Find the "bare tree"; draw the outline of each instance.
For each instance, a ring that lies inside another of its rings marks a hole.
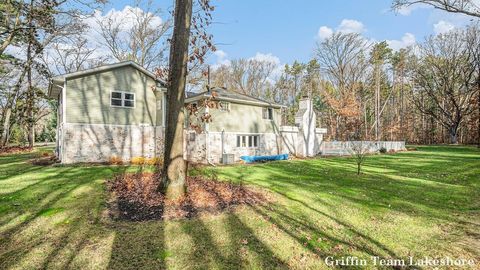
[[[95,56],[95,52],[98,48],[91,45],[87,39],[83,37],[83,32],[70,36],[62,37],[54,42],[46,48],[44,53],[41,58],[42,63],[47,67],[51,76],[74,72],[98,66],[108,61],[108,56],[103,55],[99,56]]]
[[[222,65],[212,72],[212,81],[215,86],[223,86],[229,89],[243,94],[255,96],[262,98],[266,98],[266,88],[270,87],[269,79],[277,64],[268,60],[246,59],[236,59],[231,61],[230,65]]]
[[[0,24],[0,38],[1,42],[0,47],[0,56],[4,53],[5,49],[14,42],[15,38],[19,36],[21,31],[24,27],[23,23],[22,14],[24,11],[24,0],[8,0],[4,3],[2,3],[2,7],[0,10],[1,17]]]
[[[448,130],[450,137],[450,142],[454,144],[458,143],[458,131],[466,116],[474,112],[473,99],[476,92],[475,81],[476,68],[472,63],[471,56],[467,45],[465,41],[466,31],[462,30],[455,31],[430,37],[419,47],[420,61],[416,67],[414,74],[415,85],[416,87],[413,91],[413,101],[417,108],[423,113],[432,117]],[[423,98],[427,98],[426,102]],[[429,104],[421,104],[427,102]]]
[[[361,171],[361,167],[364,163],[372,147],[372,143],[371,142],[363,141],[350,141],[346,143],[346,145],[347,151],[351,154],[354,159],[357,166],[357,175],[360,175]]]
[[[381,85],[382,73],[384,66],[389,59],[391,55],[392,50],[388,46],[387,42],[383,41],[374,45],[371,51],[370,56],[370,61],[373,66],[374,79],[375,83],[375,107],[375,120],[374,124],[375,130],[375,140],[379,141],[381,134],[381,117],[380,117],[382,113],[381,108]]]
[[[361,123],[361,108],[359,101],[358,93],[365,81],[365,77],[368,63],[365,59],[365,55],[369,46],[367,41],[358,34],[350,33],[339,33],[334,34],[323,42],[317,44],[316,57],[320,65],[323,77],[326,81],[323,93],[325,99],[329,106],[334,112],[334,118],[331,128],[334,132],[335,140],[349,135],[345,133],[349,130],[358,130]]]
[[[9,45],[15,44],[22,53],[17,56],[11,58],[19,57],[15,61],[18,72],[18,76],[16,76],[16,81],[9,86],[10,91],[6,97],[6,106],[2,113],[2,128],[1,145],[4,146],[8,143],[12,118],[12,114],[16,108],[18,101],[21,100],[25,106],[25,112],[21,115],[26,119],[15,119],[15,121],[23,121],[28,130],[29,144],[33,146],[34,139],[35,109],[42,98],[38,93],[37,88],[38,81],[37,75],[43,78],[47,76],[44,66],[39,62],[40,57],[48,46],[60,36],[67,36],[78,31],[78,23],[80,11],[76,8],[71,7],[72,2],[62,1],[31,0],[28,2],[21,2],[21,21],[20,26],[15,31],[14,43],[9,43]],[[9,7],[15,1],[9,1],[5,7]],[[14,30],[7,28],[6,33]],[[85,1],[83,5],[88,5],[89,1]]]
[[[477,123],[477,145],[480,149],[480,23],[474,23],[467,28],[466,33],[466,43],[470,57],[471,63],[476,71],[475,74],[476,78],[474,81],[474,88],[477,87],[477,118],[478,116]]]
[[[480,8],[478,0],[393,0],[393,8],[397,10],[418,4],[423,4],[431,6],[437,9],[443,10],[448,12],[464,14],[470,16],[480,18]]]
[[[131,17],[128,22],[123,21],[112,14],[98,21],[100,28],[100,33],[103,38],[102,43],[108,48],[115,59],[119,61],[132,60],[148,69],[152,69],[165,64],[165,58],[167,33],[171,26],[171,20],[163,21],[159,19],[162,13],[160,9],[153,7],[153,1],[149,0],[145,5],[144,10],[141,9],[142,4],[141,0],[137,0],[134,7],[129,10]]]

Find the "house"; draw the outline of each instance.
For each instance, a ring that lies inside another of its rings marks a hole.
[[[200,104],[211,98],[214,92],[214,100],[220,104],[215,108],[203,107],[199,112],[200,116],[206,112],[210,114],[213,120],[209,123],[201,122],[201,134],[191,128],[188,122],[186,128],[188,142],[186,145],[186,158],[191,161],[198,162],[206,161],[212,163],[216,163],[223,162],[223,154],[228,154],[233,155],[234,160],[238,161],[241,156],[248,155],[274,155],[282,153],[280,133],[281,115],[281,110],[282,106],[249,96],[230,91],[224,88],[213,88],[208,91],[201,93],[187,96],[185,104]],[[188,119],[195,121],[195,118],[189,117]]]
[[[54,77],[49,85],[48,96],[59,101],[56,154],[62,163],[91,162],[104,162],[113,159],[128,161],[136,157],[152,158],[163,154],[165,123],[168,108],[165,83],[157,79],[155,75],[132,61],[127,61]],[[186,106],[199,106],[199,113],[211,115],[212,122],[204,122],[195,117],[188,117],[185,126],[185,146],[184,157],[189,161],[203,163],[217,163],[229,161],[238,161],[242,155],[270,155],[286,153],[302,156],[312,156],[318,154],[320,144],[326,131],[315,127],[316,117],[312,108],[311,100],[305,99],[300,102],[300,111],[303,116],[299,116],[296,126],[281,126],[281,105],[276,104],[221,88],[213,88],[206,92],[186,95]],[[207,100],[213,100],[219,105],[213,108],[200,105]],[[193,130],[192,126],[201,126]]]

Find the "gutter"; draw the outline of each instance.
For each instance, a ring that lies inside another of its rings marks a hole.
[[[215,100],[232,102],[235,103],[250,105],[253,105],[265,107],[271,107],[279,109],[282,108],[286,108],[287,106],[276,104],[263,102],[259,102],[243,100],[230,98],[222,97],[216,97]],[[192,101],[197,101],[203,98],[208,98],[212,96],[207,94],[205,95],[200,95],[185,99],[185,103],[194,102]]]

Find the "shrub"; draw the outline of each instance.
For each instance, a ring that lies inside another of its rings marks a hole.
[[[53,156],[45,156],[31,160],[31,162],[33,165],[42,166],[48,166],[56,163],[57,161],[55,157]]]
[[[163,165],[163,158],[157,157],[153,158],[151,158],[145,159],[145,164],[150,165]]]
[[[116,156],[113,156],[109,158],[109,164],[114,165],[121,165],[123,164],[123,160],[120,158]]]
[[[387,153],[387,149],[385,147],[381,147],[379,150],[379,152],[383,154]]]
[[[157,157],[153,158],[137,157],[133,157],[130,162],[131,164],[136,165],[159,165],[163,164],[163,158]]]
[[[146,161],[147,160],[143,157],[133,157],[131,160],[131,164],[136,165],[144,165]]]

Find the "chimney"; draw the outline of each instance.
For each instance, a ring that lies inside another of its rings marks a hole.
[[[299,109],[296,114],[295,117],[295,125],[301,129],[307,127],[305,126],[309,126],[307,122],[311,121],[309,120],[307,121],[306,119],[311,119],[313,114],[313,105],[312,101],[309,97],[305,96],[303,96],[301,100],[300,98],[299,105]]]
[[[305,111],[310,112],[312,110],[313,106],[312,100],[308,97],[307,96],[303,96],[301,100],[300,98],[299,105],[299,110],[307,110]]]

